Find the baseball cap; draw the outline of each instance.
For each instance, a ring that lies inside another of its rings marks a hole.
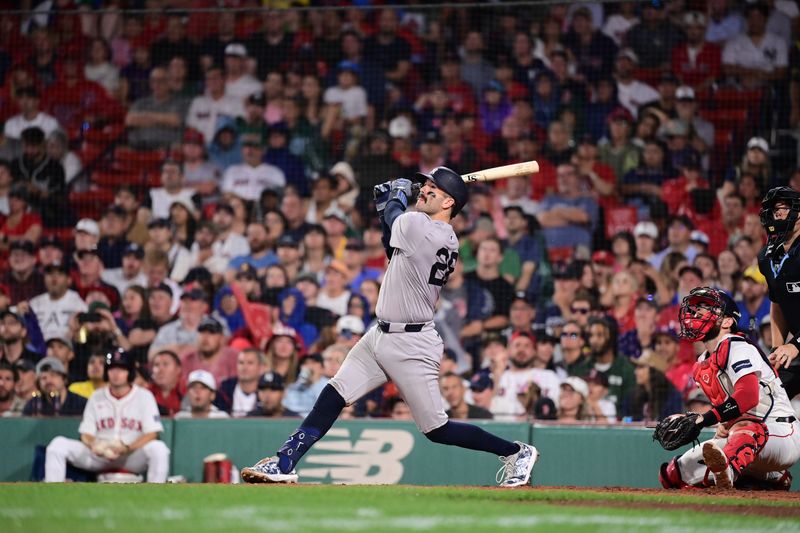
[[[651,221],[642,221],[637,223],[635,227],[633,232],[635,237],[645,236],[649,237],[653,239],[657,239],[659,234],[657,226]]]
[[[206,293],[202,288],[195,286],[189,290],[182,293],[181,299],[185,299],[183,298],[199,301],[206,299]]]
[[[337,72],[349,71],[359,76],[361,70],[360,66],[355,62],[347,60],[342,60],[344,61],[339,62],[337,66]]]
[[[123,252],[123,257],[130,255],[134,255],[137,259],[143,259],[144,255],[144,248],[135,243],[129,243],[126,247]]]
[[[296,340],[297,333],[295,329],[289,326],[278,324],[273,327],[272,334],[270,341],[275,338],[281,336],[289,337],[293,340]]]
[[[744,270],[743,274],[743,278],[748,278],[757,283],[763,285],[767,285],[767,281],[765,277],[757,266],[752,265]]]
[[[246,47],[240,43],[229,43],[225,48],[224,52],[226,56],[230,56],[241,57],[246,58],[248,55]]]
[[[616,107],[607,117],[607,121],[610,122],[620,121],[624,121],[630,124],[634,123],[634,119],[631,113],[626,108],[622,107]]]
[[[223,327],[221,323],[215,319],[211,317],[205,317],[200,323],[197,329],[198,332],[208,332],[212,333],[219,334],[223,333]]]
[[[258,390],[284,390],[285,387],[283,378],[280,374],[273,372],[267,372],[260,377],[258,384]]]
[[[347,218],[345,214],[341,209],[334,205],[332,205],[325,210],[323,217],[325,219],[335,218],[339,220],[345,224],[347,224]]]
[[[55,261],[43,267],[43,272],[46,273],[52,272],[54,271],[58,271],[66,275],[69,275],[69,269],[65,262]]]
[[[710,240],[708,235],[704,232],[700,230],[693,230],[690,235],[690,241],[700,243],[706,245],[706,246],[710,244]]]
[[[764,138],[760,137],[752,137],[748,142],[746,147],[749,151],[749,149],[758,149],[766,153],[770,152],[769,151],[769,144]]]
[[[680,86],[676,91],[676,97],[678,101],[695,101],[695,93],[693,88],[689,86]]]
[[[423,135],[420,141],[421,144],[427,143],[430,144],[439,144],[442,142],[442,138],[440,134],[437,130],[427,130]]]
[[[626,58],[633,62],[633,63],[638,64],[639,62],[638,56],[636,54],[631,48],[621,48],[617,54],[617,59]]]
[[[582,379],[576,376],[570,376],[561,383],[561,387],[568,386],[585,398],[587,398],[589,393],[587,383]]]
[[[20,372],[28,372],[35,371],[35,364],[27,358],[22,358],[17,360],[14,364],[15,368]]]
[[[100,233],[99,225],[95,220],[88,218],[84,218],[79,220],[74,229],[77,232],[83,232],[94,236],[99,237]]]
[[[199,369],[191,372],[188,377],[187,382],[187,387],[195,383],[199,383],[203,385],[212,391],[216,391],[216,381],[213,375],[209,372],[205,370]]]
[[[477,373],[471,378],[470,383],[470,389],[475,392],[482,392],[485,390],[494,388],[494,383],[490,376],[486,373]]]
[[[533,333],[528,331],[521,330],[513,333],[509,340],[509,344],[519,338],[524,337],[530,340],[535,347],[536,343],[536,339]]]
[[[0,313],[0,319],[5,319],[6,316],[11,316],[20,324],[26,328],[26,322],[24,318],[20,313],[13,310],[17,308],[10,308]]]
[[[684,215],[677,215],[670,217],[668,226],[672,226],[673,224],[677,222],[683,225],[690,230],[694,230],[694,224],[688,216]]]
[[[299,247],[299,243],[295,238],[288,234],[284,234],[279,239],[276,244],[277,247],[290,247],[295,248]]]
[[[334,259],[327,265],[326,270],[333,270],[338,272],[346,277],[350,277],[350,270],[344,262],[340,260]]]
[[[707,26],[707,20],[704,14],[700,12],[696,11],[690,11],[685,14],[683,20],[684,25],[689,26]]]
[[[173,292],[170,286],[163,282],[149,289],[150,293],[158,291],[165,292],[171,297],[173,296]]]
[[[46,345],[48,345],[52,342],[59,342],[63,344],[73,350],[73,344],[70,339],[63,335],[57,335],[55,336],[51,336],[46,339]]]
[[[20,240],[12,241],[9,247],[9,251],[20,250],[27,252],[29,254],[34,255],[36,252],[36,248],[33,242],[29,240],[25,239]]]
[[[184,131],[183,140],[184,144],[194,144],[203,145],[205,144],[203,134],[196,129],[192,128],[188,128]]]
[[[166,218],[160,217],[162,218],[156,218],[150,221],[147,226],[148,229],[163,228],[170,228],[170,221]]]
[[[344,315],[337,320],[336,327],[336,333],[340,335],[345,334],[349,331],[351,334],[362,335],[365,329],[363,320],[355,315]]]
[[[35,369],[37,377],[40,376],[43,372],[50,371],[56,372],[66,376],[67,372],[65,367],[61,360],[55,357],[45,357],[37,363]]]
[[[592,262],[600,264],[607,266],[613,266],[615,262],[615,257],[611,252],[604,250],[597,250],[592,255]]]
[[[671,83],[676,85],[680,85],[680,81],[675,74],[670,71],[665,71],[667,72],[663,72],[660,78],[660,83]]]
[[[583,274],[583,269],[582,265],[576,262],[572,262],[554,269],[553,276],[555,279],[570,280],[577,280],[581,278]]]
[[[59,249],[63,250],[63,246],[60,240],[57,236],[53,235],[44,235],[39,242],[39,248],[41,249],[47,247],[55,247]]]
[[[262,134],[255,132],[250,132],[252,133],[243,134],[240,139],[242,146],[258,147],[262,147],[264,144],[264,140]]]
[[[413,131],[413,126],[410,119],[404,115],[399,115],[391,120],[389,123],[388,130],[391,137],[396,138],[406,138],[410,137]]]
[[[679,339],[676,331],[670,328],[666,327],[658,328],[653,335],[654,340],[660,337],[666,337],[675,342],[678,342]]]
[[[645,304],[650,306],[658,311],[659,307],[656,299],[652,296],[641,296],[636,300],[636,304],[637,308],[640,304]]]
[[[701,270],[697,267],[692,265],[686,265],[681,267],[678,273],[678,278],[682,277],[685,273],[690,272],[696,275],[699,279],[703,280],[703,275]]]
[[[674,119],[668,121],[661,129],[661,134],[665,137],[672,137],[679,136],[683,137],[688,135],[689,131],[688,126],[686,122],[678,119]]]
[[[260,106],[262,107],[266,106],[266,97],[264,93],[259,91],[250,95],[247,99],[247,103]]]
[[[487,85],[484,90],[486,91],[490,90],[505,93],[506,89],[502,82],[496,79],[492,79]]]
[[[608,388],[609,384],[607,376],[599,372],[593,368],[585,378],[586,384],[595,383]]]

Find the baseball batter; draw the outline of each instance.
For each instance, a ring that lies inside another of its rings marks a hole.
[[[94,472],[124,470],[139,474],[147,472],[147,482],[165,483],[168,475],[170,451],[162,441],[156,440],[158,433],[164,431],[154,396],[147,390],[132,384],[134,373],[132,361],[125,352],[117,351],[108,354],[106,360],[107,386],[95,391],[89,399],[79,429],[80,441],[59,436],[53,439],[46,449],[45,482],[65,482],[67,463]]]
[[[702,287],[693,290],[683,300],[680,311],[681,336],[690,340],[702,340],[706,348],[693,369],[694,379],[712,402],[712,409],[704,415],[694,415],[696,424],[705,427],[717,425],[715,437],[661,466],[660,481],[665,488],[705,487],[714,485],[725,489],[752,484],[787,490],[792,480],[787,470],[800,459],[800,427],[780,379],[764,354],[743,335],[736,330],[741,313],[734,301],[725,292],[712,288]]]
[[[388,193],[385,203],[377,201],[384,231],[384,241],[390,260],[376,308],[378,323],[364,335],[349,353],[339,371],[321,393],[312,411],[278,451],[276,457],[265,458],[252,467],[241,470],[243,479],[252,483],[297,482],[295,466],[314,443],[326,434],[343,408],[390,379],[394,382],[410,409],[417,427],[431,441],[497,454],[503,464],[497,477],[501,486],[512,487],[527,484],[538,453],[534,447],[524,443],[504,440],[475,426],[447,420],[439,387],[439,366],[443,351],[443,342],[434,328],[433,318],[436,302],[458,258],[458,240],[449,221],[467,204],[467,187],[460,176],[448,168],[438,167],[429,174],[417,174],[425,180],[416,202],[416,212],[404,212],[412,195],[412,183],[407,178],[376,186],[376,193]]]

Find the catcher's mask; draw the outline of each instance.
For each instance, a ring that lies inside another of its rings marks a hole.
[[[800,216],[800,193],[789,187],[784,186],[774,188],[767,192],[762,202],[762,208],[760,212],[760,221],[768,236],[766,256],[771,256],[791,235],[795,227],[796,222]],[[777,203],[783,203],[788,206],[789,212],[786,218],[782,219],[775,218],[774,209]]]
[[[692,290],[687,296],[683,298],[679,312],[679,320],[681,328],[680,337],[692,341],[703,340],[715,326],[719,326],[725,317],[730,317],[734,319],[732,330],[736,331],[736,325],[741,317],[741,312],[732,298],[722,291],[708,287],[700,287]]]

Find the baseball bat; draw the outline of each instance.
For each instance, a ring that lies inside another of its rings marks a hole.
[[[495,167],[481,170],[467,174],[461,176],[464,182],[468,183],[477,182],[487,182],[512,177],[523,176],[539,172],[539,164],[534,160],[525,162]]]

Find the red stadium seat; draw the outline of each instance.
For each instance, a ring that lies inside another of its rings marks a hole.
[[[84,192],[74,192],[69,194],[69,200],[78,218],[88,218],[99,219],[102,212],[109,204],[113,203],[114,197],[114,190],[109,188],[97,188]]]
[[[717,130],[722,129],[732,130],[733,129],[740,129],[746,127],[749,113],[748,109],[744,108],[727,108],[723,109],[710,110],[701,112],[702,117],[711,122]]]
[[[563,263],[571,261],[574,251],[574,247],[549,247],[548,250],[548,258],[551,263]]]
[[[121,172],[113,171],[96,171],[92,173],[91,178],[92,183],[98,186],[113,189],[118,187],[121,185],[139,185],[142,181],[142,175],[139,173]]]

